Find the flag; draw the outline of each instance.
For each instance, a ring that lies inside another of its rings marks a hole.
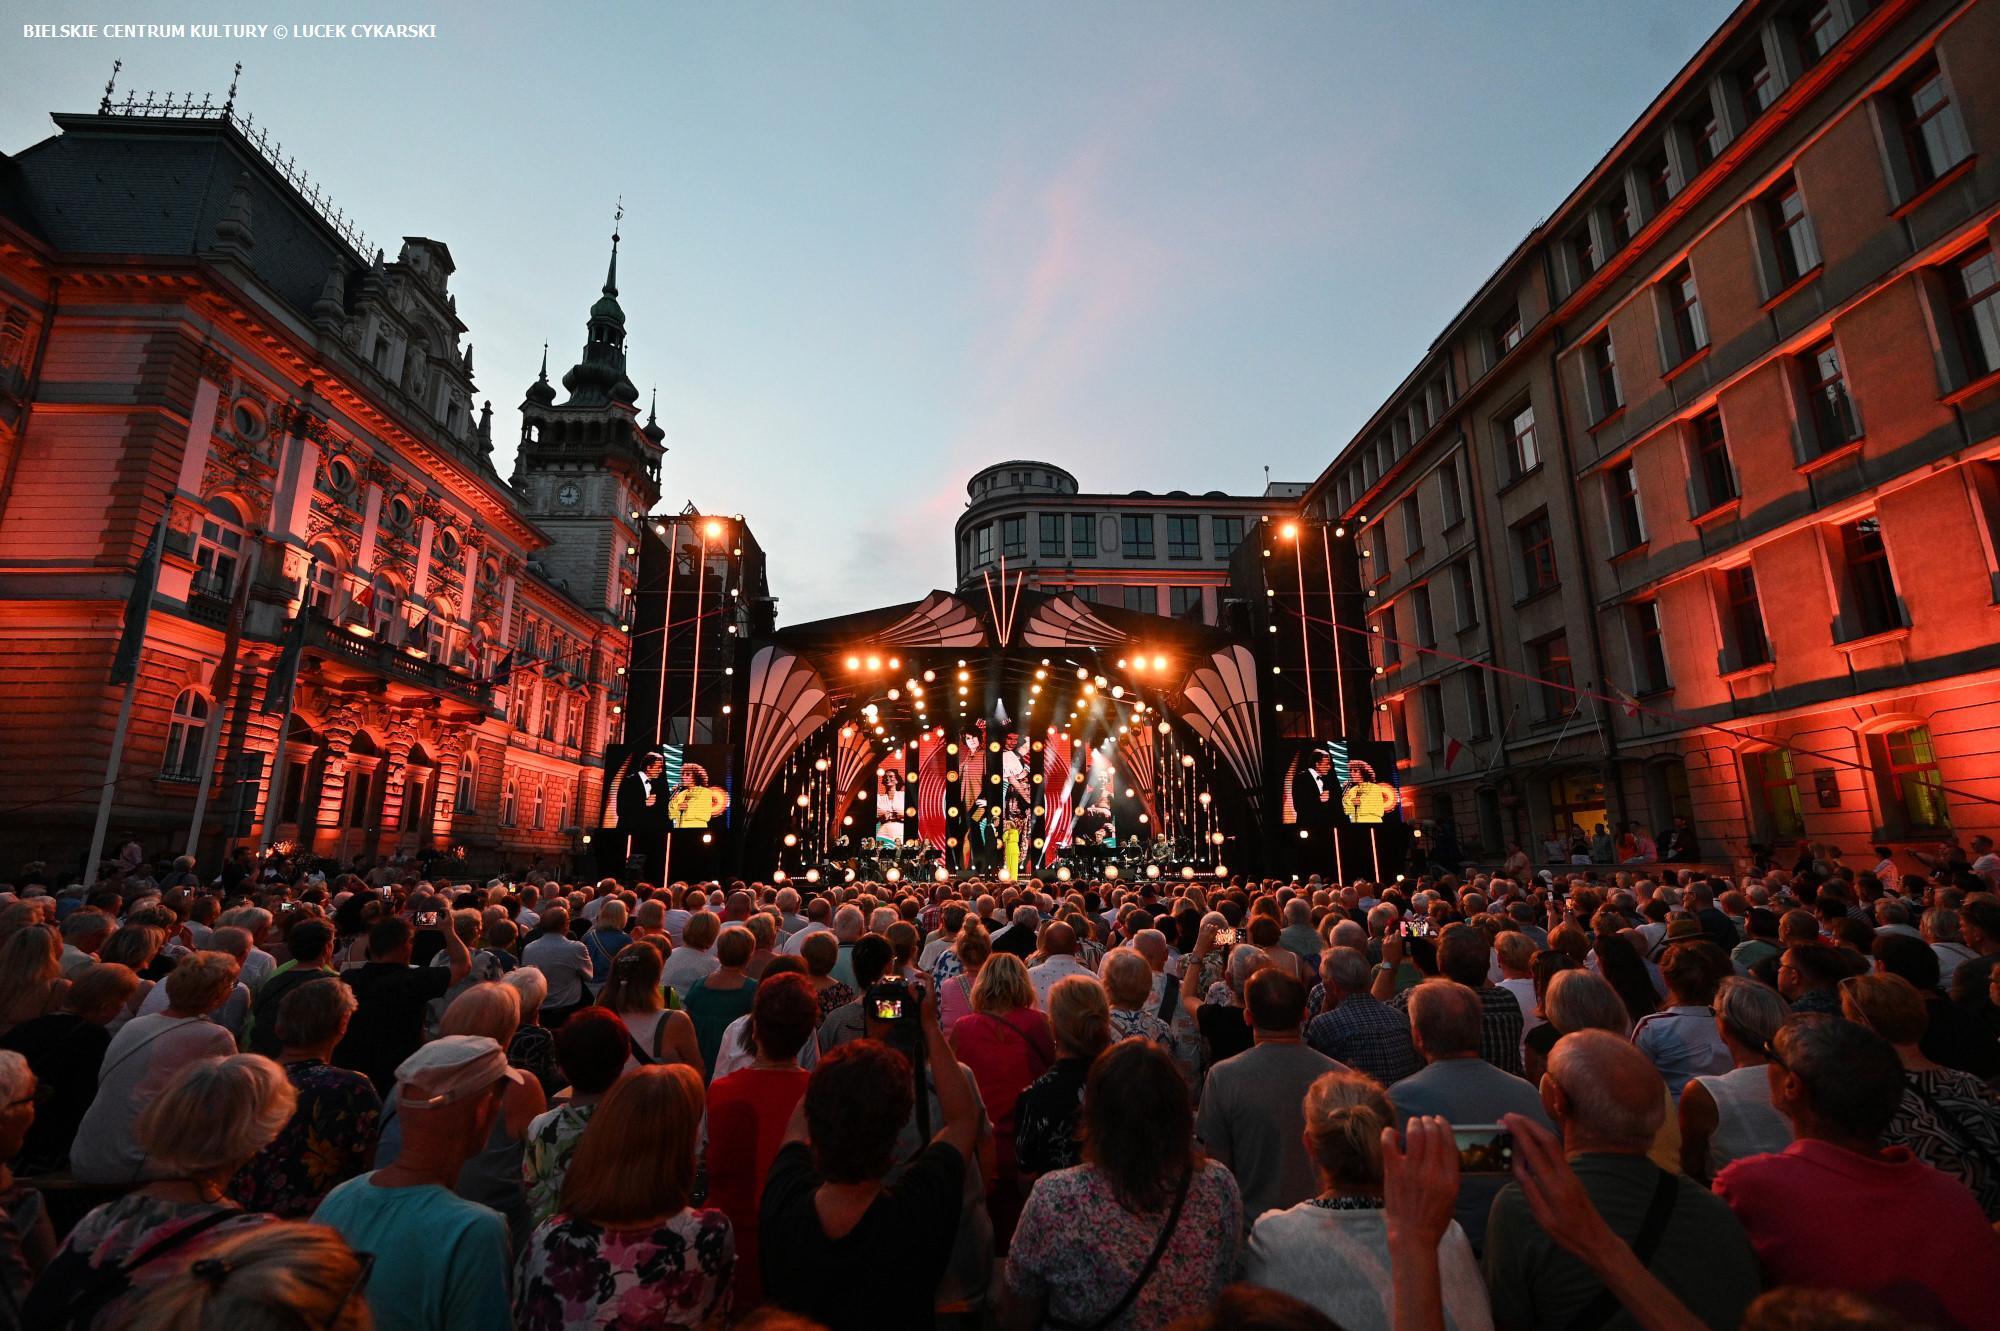
[[[167,529],[167,521],[164,514],[158,521],[137,569],[123,620],[123,632],[110,671],[110,684],[123,686],[134,679],[146,632],[152,598],[156,588],[160,561]]]
[[[510,648],[504,652],[492,671],[486,682],[490,687],[497,688],[504,687],[510,682],[514,664],[515,650]]]
[[[1636,697],[1612,683],[1610,689],[1623,705],[1623,709],[1628,718],[1636,718],[1640,716],[1643,709]]]
[[[1449,771],[1464,751],[1465,746],[1456,738],[1447,736],[1447,743],[1444,751],[1443,760],[1444,768]]]
[[[264,699],[259,709],[262,714],[289,713],[305,639],[309,614],[303,602],[288,629],[281,655],[269,681]]]
[[[233,688],[251,578],[240,577],[236,595],[232,600],[221,656],[212,678],[210,692],[218,708],[225,704]]]

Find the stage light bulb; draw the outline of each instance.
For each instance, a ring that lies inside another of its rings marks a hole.
[[[1285,522],[1280,529],[1281,535],[1288,539],[1295,539],[1298,533],[1298,528],[1296,522]]]
[[[1281,666],[1273,664],[1271,672],[1276,675],[1281,673]]]
[[[850,826],[853,824],[854,820],[852,815],[847,815],[843,817],[842,824],[844,826]]]
[[[1059,881],[1066,882],[1070,881],[1071,877],[1071,870],[1066,866],[1062,866],[1057,869],[1057,877]]]
[[[934,682],[936,677],[936,671],[928,669],[923,672],[922,678],[926,682]]]
[[[1153,669],[1163,671],[1167,668],[1167,658],[1163,655],[1156,655],[1153,659]]]
[[[969,681],[969,670],[960,670],[957,677],[962,682]]]
[[[665,536],[667,532],[667,526],[663,523],[656,523],[655,526],[656,535]]]
[[[1210,834],[1210,839],[1212,843],[1219,846],[1225,843],[1225,834],[1220,831],[1215,831]]]
[[[996,874],[997,881],[1006,882],[1013,881],[1014,874],[1004,866]]]
[[[1169,722],[1164,719],[1158,723],[1157,729],[1162,735],[1170,733],[1171,728]],[[1191,756],[1187,758],[1187,765],[1193,765]]]
[[[1138,820],[1141,824],[1145,824],[1149,822],[1150,818],[1148,814],[1142,812],[1138,816]]]
[[[618,704],[613,704],[610,710],[613,715],[618,715],[622,713],[622,706]]]
[[[817,868],[812,868],[807,871],[806,878],[809,883],[816,883],[820,881],[820,874]]]
[[[800,794],[796,799],[796,803],[800,808],[809,807],[810,801],[809,795],[805,794]]]
[[[1195,877],[1196,872],[1193,866],[1189,865],[1183,867],[1181,872],[1184,879],[1191,879]]]
[[[1275,597],[1276,593],[1275,588],[1267,588],[1267,597]]]
[[[1268,629],[1269,633],[1276,634],[1278,631],[1278,626],[1275,624],[1271,624]]]
[[[867,659],[867,666],[872,671],[880,669],[882,663],[879,657],[870,655]]]
[[[1076,677],[1080,680],[1086,680],[1090,677],[1090,673],[1087,668],[1081,667],[1077,668]]]
[[[1284,704],[1280,703],[1276,703],[1274,706],[1274,712],[1284,712]]]
[[[713,836],[712,833],[703,832],[702,839],[703,844],[712,844],[713,840]]]
[[[785,871],[781,869],[774,869],[771,875],[771,880],[775,883],[783,884],[787,878]]]
[[[897,868],[893,866],[887,868],[884,874],[885,881],[893,883],[900,880],[901,876],[901,871]]]
[[[722,715],[729,715],[732,711],[732,704],[723,704],[720,710]]]
[[[1096,692],[1096,685],[1092,683],[1086,682],[1083,686],[1083,693],[1087,696],[1093,696]]]
[[[1124,791],[1124,796],[1129,799],[1135,797],[1135,790],[1128,786]]]
[[[822,772],[826,771],[829,767],[829,763],[828,759],[821,757],[814,762],[815,770]]]
[[[1034,685],[1031,685],[1031,694],[1038,695],[1041,693],[1041,686],[1038,684]]]
[[[783,839],[785,845],[789,847],[796,846],[798,838],[795,833],[786,833]]]
[[[712,519],[705,524],[704,533],[710,538],[719,538],[723,533],[723,524],[719,521]]]
[[[1226,878],[1228,871],[1226,866],[1218,862],[1214,867],[1214,875],[1219,879]]]
[[[1117,669],[1124,670],[1128,668],[1128,660],[1125,658],[1120,658],[1117,662]]]
[[[847,869],[844,874],[844,881],[849,882],[855,881],[856,877],[856,871],[852,869]]]
[[[860,657],[851,655],[846,660],[846,665],[849,670],[858,670],[861,664]]]
[[[1334,531],[1333,535],[1336,537],[1343,537],[1347,534],[1344,526],[1337,526]]]
[[[1160,867],[1156,864],[1148,864],[1145,869],[1146,875],[1149,879],[1157,879],[1160,875]]]
[[[899,670],[901,664],[899,658],[891,656],[888,660],[887,664],[889,669],[894,670]]]
[[[942,867],[938,867],[934,872],[933,876],[935,881],[940,882],[945,882],[949,880],[950,875],[948,870]]]
[[[1299,832],[1299,836],[1301,840],[1309,839],[1309,830],[1301,828]]]
[[[887,693],[888,700],[893,701],[898,700],[901,696],[901,691],[897,689],[890,689]]]
[[[1120,874],[1119,867],[1114,864],[1112,865],[1107,865],[1104,870],[1104,876],[1108,879],[1114,879],[1118,878]]]
[[[956,755],[959,751],[957,743],[947,744],[947,751],[948,755]]]
[[[1205,807],[1209,806],[1212,801],[1212,794],[1207,791],[1203,791],[1198,795],[1199,803]]]
[[[956,665],[961,668],[967,666],[967,661],[964,659],[957,659]]]

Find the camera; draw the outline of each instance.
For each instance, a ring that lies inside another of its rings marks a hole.
[[[1418,937],[1430,937],[1435,931],[1433,923],[1430,919],[1422,917],[1401,919],[1399,926],[1400,935],[1405,938]]]
[[[921,1009],[920,993],[904,980],[882,980],[869,987],[864,999],[864,1013],[872,1020],[886,1022],[908,1022],[913,1024],[918,1020]]]
[[[1238,941],[1238,929],[1225,927],[1216,930],[1214,938],[1215,944],[1220,947],[1231,947]]]
[[[416,913],[414,922],[417,928],[424,929],[435,929],[441,926],[444,913],[438,910],[424,910]]]
[[[1506,1174],[1511,1172],[1515,1153],[1515,1141],[1512,1133],[1499,1124],[1465,1125],[1453,1124],[1452,1129],[1459,1155],[1461,1172],[1468,1174]]]
[[[278,904],[278,909],[280,913],[290,913],[298,910],[298,903],[291,901],[285,901]]]

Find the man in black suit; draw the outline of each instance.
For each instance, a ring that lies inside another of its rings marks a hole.
[[[654,854],[666,824],[666,792],[664,778],[664,755],[654,749],[640,756],[620,784],[616,801],[619,834],[628,854]]]
[[[1325,750],[1313,749],[1302,757],[1292,783],[1292,797],[1298,825],[1305,829],[1316,830],[1333,825],[1338,804],[1332,774],[1332,757]]]
[[[977,801],[966,835],[970,870],[975,873],[989,873],[999,865],[999,839],[998,816],[984,799]]]

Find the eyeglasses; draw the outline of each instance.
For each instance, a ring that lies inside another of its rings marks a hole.
[[[356,1252],[358,1266],[356,1276],[324,1324],[327,1331],[338,1326],[346,1309],[358,1293],[365,1288],[375,1262],[375,1255],[371,1252]]]

